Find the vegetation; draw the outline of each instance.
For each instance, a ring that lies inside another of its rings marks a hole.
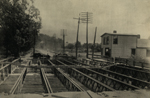
[[[86,45],[88,45],[86,43],[82,44],[79,42],[78,43],[78,49],[85,52],[87,47]],[[75,43],[70,43],[65,47],[71,50],[72,51],[74,51],[72,50],[76,48],[76,43],[74,44]],[[101,51],[101,44],[97,44],[99,43],[95,44],[94,51],[99,52]],[[88,47],[92,52],[93,46],[93,45],[94,44],[90,43],[89,42]]]
[[[19,53],[25,51],[26,51],[33,47],[34,43],[34,36],[37,36],[38,33],[40,28],[41,28],[41,22],[40,13],[38,9],[34,7],[33,2],[32,0],[0,0],[0,30],[1,28],[0,35],[4,36],[2,37],[4,38],[0,40],[4,43],[1,43],[2,47],[4,47],[6,51],[6,55],[8,56],[8,55],[12,54],[16,57],[19,56]]]
[[[46,50],[48,50],[46,49],[56,51],[61,49],[62,47],[63,42],[62,39],[58,38],[57,39],[55,33],[53,36],[49,36],[44,34],[39,34],[38,39],[37,37],[37,41],[36,48],[38,48]]]
[[[60,38],[56,38],[56,37],[55,33],[53,36],[49,36],[45,34],[39,34],[37,40],[36,44],[36,48],[47,50],[52,50],[56,52],[62,52],[62,47],[63,49],[62,44],[63,46],[63,40]],[[65,47],[66,51],[70,51],[71,52],[75,51],[76,47],[76,43],[67,43]],[[85,42],[84,44],[80,44],[82,43],[78,41],[78,50],[82,52],[85,52],[86,50],[86,46]],[[94,48],[95,52],[100,52],[101,48],[101,44],[96,43]],[[91,43],[89,43],[89,49],[91,49],[92,51],[93,45],[92,43]]]

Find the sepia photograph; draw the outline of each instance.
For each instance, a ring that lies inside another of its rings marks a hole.
[[[0,98],[150,98],[150,0],[0,0]]]

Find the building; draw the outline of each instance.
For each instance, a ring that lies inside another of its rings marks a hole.
[[[105,33],[101,36],[101,40],[102,54],[101,52],[102,56],[113,57],[129,58],[130,57],[133,55],[135,55],[136,51],[137,40],[140,39],[140,35],[123,34],[117,34],[117,33],[115,30],[114,33]]]
[[[134,55],[138,58],[142,58],[143,59],[150,60],[150,40],[148,39],[138,39],[137,42],[136,54]]]

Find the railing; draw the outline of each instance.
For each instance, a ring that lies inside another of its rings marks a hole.
[[[84,68],[79,68],[81,69],[76,69],[91,77],[96,78],[94,79],[98,80],[107,85],[110,87],[114,88],[116,90],[127,90],[131,89],[132,90],[137,89],[141,89],[137,87],[129,84],[121,81],[117,79],[111,77],[100,73],[90,69]]]
[[[8,76],[11,72],[11,64],[7,64],[1,68],[0,69],[0,82],[4,81],[6,78],[7,76],[8,78]]]
[[[103,66],[112,64],[116,64],[117,63],[129,66],[131,66],[136,67],[134,66],[141,68],[146,68],[150,67],[150,65],[149,67],[150,63],[149,63],[145,61],[140,60],[142,61],[140,61],[135,59],[125,58],[121,58],[117,57],[113,58],[107,57],[108,58],[103,58],[99,60],[94,59],[96,58],[92,59],[88,58],[89,59],[82,59],[82,63],[89,65],[95,65],[99,63],[100,66]]]
[[[58,78],[66,87],[69,91],[85,91],[83,88],[78,85],[75,81],[65,74],[60,70],[56,68],[52,69],[54,70],[54,73]]]
[[[13,57],[10,57],[0,60],[0,64],[1,63]]]
[[[129,66],[138,66],[142,68],[148,67],[148,65],[150,65],[148,62],[144,61],[139,61],[135,59],[131,59],[121,58],[117,58],[116,56],[115,61],[115,63],[122,63]]]
[[[124,74],[128,76],[131,76],[135,78],[140,79],[145,81],[150,82],[150,74],[149,70],[142,70],[134,68],[132,68],[125,66],[118,65],[116,66],[112,66],[108,68],[110,70],[114,72],[121,73],[119,74]]]
[[[16,59],[11,62],[11,73],[15,70],[18,65],[21,65],[21,59],[19,58]]]
[[[49,63],[51,63],[53,67],[53,71],[54,73],[63,84],[64,85],[65,85],[68,90],[77,91],[86,91],[81,87],[72,79],[67,75],[62,72],[62,71],[57,68],[56,68],[55,64],[54,64],[49,60],[48,59]],[[61,63],[63,63],[61,61],[57,60],[58,61]],[[64,62],[63,64],[65,65]],[[67,65],[66,64],[66,66],[67,66]]]
[[[93,68],[91,69],[95,71],[103,74],[111,77],[117,79],[126,83],[128,83],[135,86],[139,87],[143,89],[147,88],[150,89],[150,82],[144,81],[143,80],[132,77],[130,77],[126,75],[115,72],[108,70],[100,68]]]
[[[82,59],[82,62],[76,60],[72,60],[83,65],[90,66],[101,66],[101,67],[110,65],[115,64],[109,60],[105,60],[101,59],[100,60],[96,59]]]
[[[28,68],[24,68],[21,74],[11,89],[9,93],[9,94],[20,93],[21,91],[22,85],[26,75],[27,69]]]
[[[67,69],[69,74],[75,78],[83,84],[85,85],[90,89],[95,92],[110,91],[114,91],[116,90],[108,86],[93,78],[79,71],[74,68],[70,68],[68,69]]]
[[[102,58],[102,55],[93,54],[93,59],[94,58]],[[92,56],[92,54],[87,54],[91,56]]]
[[[6,79],[7,76],[8,78],[8,75],[12,73],[15,69],[17,66],[15,66],[19,64],[18,63],[20,64],[20,62],[17,62],[21,59],[18,59],[20,58],[16,59],[10,63],[8,64],[4,64],[0,65],[2,66],[0,69],[0,83]]]

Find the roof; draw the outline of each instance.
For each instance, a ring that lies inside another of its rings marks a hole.
[[[148,39],[138,39],[137,42],[137,47],[144,48],[150,48],[150,40]]]
[[[103,37],[105,35],[111,35],[124,36],[137,36],[139,39],[140,37],[139,33],[138,35],[132,34],[125,34],[113,33],[105,33],[100,36]]]

